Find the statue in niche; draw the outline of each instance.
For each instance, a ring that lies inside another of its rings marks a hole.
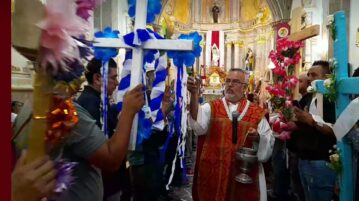
[[[218,19],[220,11],[220,8],[216,5],[218,4],[214,3],[214,7],[213,5],[211,12],[212,11],[213,18],[213,22],[216,23],[218,23]]]
[[[260,7],[258,14],[256,16],[256,22],[257,24],[262,23],[267,23],[270,19],[270,11],[268,7],[267,6],[264,6]]]
[[[245,69],[250,71],[254,71],[254,62],[255,64],[254,59],[255,61],[253,50],[252,52],[251,48],[248,48],[248,51],[245,58]]]
[[[220,53],[218,47],[214,44],[212,47],[212,66],[219,66]]]

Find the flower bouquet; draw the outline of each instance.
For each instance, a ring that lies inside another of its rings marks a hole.
[[[277,133],[276,137],[280,139],[285,140],[289,139],[291,131],[295,128],[295,124],[292,121],[294,116],[293,109],[293,91],[298,83],[298,79],[294,75],[295,69],[295,65],[298,64],[301,58],[299,50],[304,44],[300,41],[290,41],[284,38],[277,41],[276,50],[270,52],[269,57],[273,63],[275,67],[273,70],[274,78],[274,84],[267,87],[266,88],[270,95],[270,101],[274,110],[274,112],[278,114],[273,118],[271,118],[272,130]]]

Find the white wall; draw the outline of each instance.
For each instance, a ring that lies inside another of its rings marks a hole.
[[[358,47],[355,45],[356,41],[357,30],[359,27],[359,11],[358,13],[359,5],[359,1],[357,0],[351,0],[350,11],[350,15],[349,38],[349,62],[352,64],[353,68],[351,69],[357,69],[355,68],[359,67],[359,47]]]
[[[12,47],[11,48],[11,65],[15,67],[19,67],[22,68],[27,66],[28,59],[27,59],[18,52]]]
[[[328,14],[328,0],[318,0],[314,1],[311,1],[311,3],[306,3],[303,8],[307,15],[307,25],[320,25],[320,32],[318,36],[306,40],[306,51],[305,60],[310,63],[316,60],[327,59],[328,53],[328,38],[326,24],[326,17]],[[292,5],[292,10],[298,7],[302,7],[302,0],[293,0]]]
[[[293,0],[292,3],[292,8],[291,6],[292,10],[298,7],[301,7],[302,3],[300,2],[303,0]],[[292,17],[292,12],[291,15]]]
[[[128,33],[130,31],[128,30],[127,29],[128,9],[128,5],[127,0],[112,0],[112,24],[113,28],[119,30],[121,35],[124,35]]]

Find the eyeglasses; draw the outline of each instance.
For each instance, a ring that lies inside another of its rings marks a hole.
[[[248,84],[240,81],[241,80],[235,79],[225,79],[225,84],[228,85],[231,83],[234,85],[238,85],[236,86],[241,85],[246,85]]]

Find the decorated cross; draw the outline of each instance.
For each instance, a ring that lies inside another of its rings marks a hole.
[[[150,39],[138,46],[134,47],[127,45],[122,39],[112,38],[96,38],[94,45],[95,47],[114,48],[124,48],[133,50],[132,61],[131,77],[130,88],[132,89],[137,85],[141,83],[142,77],[143,66],[144,50],[148,49],[165,50],[188,51],[193,51],[193,41],[189,40],[169,40],[171,39],[158,40]],[[135,30],[146,29],[146,22],[147,8],[148,0],[141,0],[141,3],[136,3]],[[136,145],[136,141],[138,120],[138,115],[136,115],[133,121],[129,146],[129,150],[135,150]]]
[[[349,95],[352,94],[359,94],[359,78],[348,78],[348,45],[346,29],[346,21],[345,14],[342,10],[334,14],[334,19],[335,33],[336,37],[334,39],[334,57],[337,63],[335,70],[335,74],[336,78],[335,83],[335,88],[337,93],[336,104],[336,117],[338,118],[349,103],[350,102]],[[348,201],[353,200],[353,181],[352,162],[351,160],[352,156],[351,149],[350,145],[337,136],[338,141],[337,144],[340,149],[341,154],[342,158],[342,169],[340,185],[340,201]],[[317,92],[324,94],[328,93],[327,89],[324,85],[324,81],[316,81],[316,88]]]

